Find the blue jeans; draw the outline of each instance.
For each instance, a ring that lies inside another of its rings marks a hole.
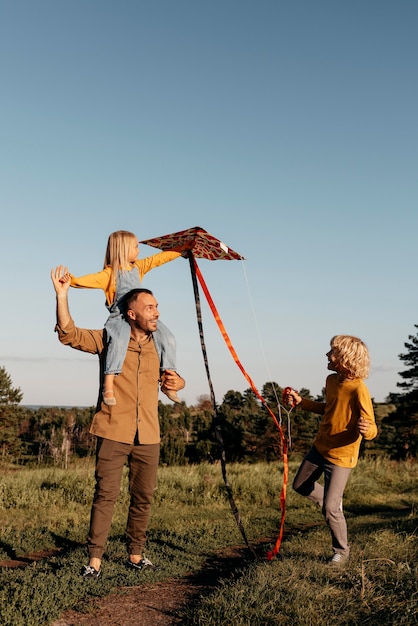
[[[348,543],[347,526],[342,507],[342,500],[344,491],[351,469],[338,466],[328,461],[312,446],[302,462],[293,482],[293,489],[299,494],[307,497],[320,506],[326,522],[330,529],[332,540],[332,546],[334,553],[340,553],[348,556],[350,549]],[[324,486],[320,485],[317,481],[322,474],[324,474]]]
[[[125,320],[121,313],[115,311],[115,313],[111,313],[105,324],[108,346],[104,374],[119,374],[122,370],[129,342],[131,331],[129,323]],[[176,370],[176,341],[172,332],[159,320],[157,326],[157,330],[153,333],[153,337],[156,349],[160,359],[160,368],[163,370],[169,369]]]

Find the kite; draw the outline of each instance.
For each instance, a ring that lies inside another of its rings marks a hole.
[[[139,243],[167,251],[180,251],[183,257],[188,258],[191,271],[200,341],[214,414],[213,423],[214,433],[220,449],[220,456],[223,479],[232,511],[238,527],[247,546],[255,557],[256,556],[248,541],[232,492],[226,473],[226,456],[222,433],[208,361],[203,329],[198,281],[199,282],[220,331],[235,362],[250,385],[253,392],[267,410],[277,426],[281,439],[284,465],[282,490],[280,498],[281,518],[279,534],[273,550],[267,553],[267,559],[271,560],[278,554],[283,534],[286,509],[285,505],[288,476],[288,466],[287,443],[279,421],[257,389],[254,383],[242,365],[225,329],[196,261],[196,257],[211,260],[245,260],[245,258],[200,227],[194,227],[189,229],[139,242]]]
[[[211,235],[207,231],[200,227],[195,227],[186,230],[139,242],[143,244],[158,248],[165,251],[172,250],[186,253],[191,252],[195,258],[204,258],[210,260],[244,260],[244,257],[239,254]]]

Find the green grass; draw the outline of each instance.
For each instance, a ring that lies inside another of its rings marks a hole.
[[[182,614],[182,624],[208,626],[223,623],[229,626],[283,624],[312,626],[326,624],[341,625],[418,624],[417,555],[417,523],[418,465],[413,462],[398,463],[380,459],[376,461],[361,461],[351,475],[344,503],[352,552],[348,566],[334,572],[325,562],[331,553],[329,533],[319,510],[307,500],[288,489],[285,535],[278,558],[269,563],[263,557],[276,539],[280,517],[281,464],[229,465],[228,476],[250,543],[254,544],[267,537],[260,549],[261,560],[254,560],[249,554],[218,588]],[[116,509],[100,579],[88,585],[78,576],[86,557],[85,545],[93,487],[93,466],[86,460],[70,470],[50,469],[22,469],[4,472],[0,479],[0,559],[5,560],[43,550],[58,550],[54,556],[33,563],[22,569],[3,568],[0,573],[0,623],[4,626],[34,626],[51,624],[68,607],[85,610],[87,598],[99,598],[118,588],[138,585],[137,573],[126,571],[123,564],[126,556],[124,534],[128,501],[126,476]],[[155,582],[198,571],[217,550],[243,542],[229,507],[219,466],[204,464],[198,466],[160,467],[148,537],[147,556],[162,566],[162,571],[147,573],[146,580]],[[291,459],[290,484],[297,466],[297,459]]]

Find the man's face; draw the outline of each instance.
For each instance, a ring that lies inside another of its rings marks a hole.
[[[160,314],[158,310],[158,304],[154,296],[146,293],[140,293],[137,297],[135,301],[132,302],[127,312],[127,315],[132,327],[145,332],[156,332],[158,319]]]

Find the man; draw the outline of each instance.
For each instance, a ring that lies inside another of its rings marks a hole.
[[[128,349],[121,373],[115,379],[114,387],[117,405],[107,407],[100,390],[97,408],[89,431],[97,437],[96,460],[96,485],[91,512],[90,527],[87,543],[90,560],[80,572],[85,579],[97,579],[101,572],[101,562],[112,520],[114,505],[119,495],[123,467],[128,459],[129,475],[130,505],[126,532],[128,540],[128,559],[125,566],[138,570],[155,567],[143,554],[153,494],[156,484],[160,445],[160,436],[158,414],[158,399],[160,364],[151,334],[156,330],[159,316],[158,304],[152,293],[146,289],[134,289],[126,295],[126,318],[132,330]],[[59,266],[50,272],[56,294],[57,310],[57,322],[56,329],[60,342],[73,348],[99,355],[102,383],[106,343],[105,331],[82,329],[76,327],[71,317],[68,304],[69,276],[67,268]],[[175,392],[184,388],[186,382],[175,372],[166,369],[163,382],[166,388]]]

